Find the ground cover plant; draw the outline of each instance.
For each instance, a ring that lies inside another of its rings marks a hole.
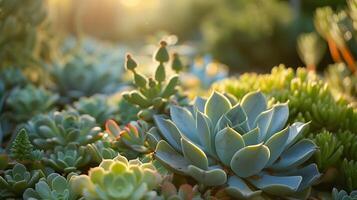
[[[0,85],[0,199],[93,200],[194,200],[264,199],[268,200],[281,199],[345,200],[357,198],[357,135],[356,82],[355,63],[344,37],[340,38],[334,34],[346,30],[342,22],[354,25],[357,0],[348,0],[348,7],[338,15],[329,7],[316,10],[315,23],[318,33],[304,34],[298,41],[299,54],[307,67],[293,69],[282,64],[272,68],[270,74],[244,73],[230,77],[225,66],[207,56],[201,63],[183,56],[166,40],[158,41],[152,53],[152,64],[142,63],[138,52],[132,51],[119,58],[111,54],[116,47],[103,45],[90,39],[76,38],[67,39],[57,50],[59,57],[50,61],[35,49],[45,41],[34,39],[48,30],[41,27],[44,5],[42,1],[28,0],[26,4],[15,1],[0,1],[0,18],[5,20],[5,25],[10,26],[13,20],[21,24],[16,33],[27,36],[29,30],[35,34],[21,39],[6,39],[8,44],[0,47],[1,54]],[[335,62],[323,73],[316,71],[326,46]],[[21,12],[38,12],[29,23],[22,20]],[[8,29],[0,22],[0,39],[9,37]],[[144,73],[143,67],[154,66],[153,73]],[[31,45],[18,48],[22,44],[31,41]],[[198,81],[188,82],[193,77]]]

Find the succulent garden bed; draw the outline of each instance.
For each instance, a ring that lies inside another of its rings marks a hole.
[[[321,56],[317,49],[322,48],[316,34],[303,35],[299,40],[300,55],[308,67],[295,69],[279,65],[266,74],[246,73],[229,77],[225,67],[206,58],[201,63],[189,64],[164,40],[159,43],[153,55],[153,64],[140,65],[134,55],[128,54],[118,57],[113,55],[114,47],[103,46],[96,41],[86,47],[74,47],[69,39],[58,52],[45,51],[51,44],[47,42],[52,36],[43,24],[45,14],[40,0],[28,0],[25,6],[14,0],[0,1],[0,34],[0,43],[6,40],[6,44],[0,47],[0,199],[59,200],[75,200],[79,199],[102,200],[156,200],[281,199],[345,200],[357,199],[357,114],[356,103],[357,91],[356,64],[345,40],[339,33],[347,30],[342,22],[356,23],[356,16],[351,14],[357,10],[357,1],[349,1],[348,15],[337,14],[328,8],[321,9],[316,12],[316,29],[325,41],[336,63],[330,66],[324,76],[315,71]],[[37,11],[26,24],[23,13]],[[153,74],[143,69],[154,65]],[[54,60],[61,54],[59,61]]]

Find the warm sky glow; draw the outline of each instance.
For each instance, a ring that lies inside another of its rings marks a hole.
[[[128,7],[135,7],[139,5],[141,3],[143,3],[143,0],[120,0],[121,4]]]

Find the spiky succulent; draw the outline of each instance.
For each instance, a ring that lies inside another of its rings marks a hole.
[[[338,191],[336,188],[333,188],[332,193],[332,200],[357,200],[357,191],[352,191],[349,195],[346,191],[342,190]]]
[[[40,200],[44,199],[49,200],[77,200],[78,198],[78,194],[74,193],[73,190],[70,185],[70,179],[71,175],[69,175],[66,180],[66,178],[56,173],[51,173],[45,178],[41,178],[37,184],[36,182],[35,188],[30,188],[26,189],[23,195],[23,199],[28,200]]]
[[[176,75],[172,76],[168,81],[166,78],[166,72],[165,65],[169,60],[169,56],[168,52],[166,48],[166,42],[162,41],[159,48],[154,56],[155,60],[159,63],[156,69],[155,76],[154,78],[150,77],[146,77],[136,71],[137,66],[136,62],[128,53],[126,63],[126,69],[132,72],[134,76],[134,83],[137,89],[131,92],[123,93],[123,98],[132,104],[136,105],[142,109],[138,114],[139,118],[140,118],[146,121],[151,121],[154,114],[159,113],[166,113],[169,105],[170,101],[173,101],[173,98],[177,92],[177,87],[179,84],[179,77]],[[176,66],[172,66],[174,70],[180,71],[180,69]],[[178,59],[177,54],[174,59]]]
[[[116,112],[116,108],[108,103],[107,97],[102,95],[94,95],[96,96],[88,97],[82,97],[79,101],[75,102],[73,107],[81,114],[87,114],[95,118],[97,122],[100,126],[104,124],[106,120],[114,118],[114,116]]]
[[[341,171],[344,181],[344,187],[350,191],[356,190],[357,188],[357,163],[356,161],[344,159],[342,163],[340,171]]]
[[[29,121],[26,127],[29,134],[29,137],[33,144],[37,147],[44,150],[48,149],[53,150],[57,146],[66,146],[69,144],[85,145],[94,142],[98,140],[102,137],[101,128],[97,126],[96,120],[92,117],[88,115],[81,115],[74,111],[64,111],[60,112],[56,111],[45,115],[40,115]]]
[[[304,139],[297,141],[307,125],[298,122],[286,127],[289,114],[289,109],[287,103],[274,105],[268,109],[266,99],[262,93],[258,92],[247,93],[239,104],[233,104],[222,94],[215,92],[206,100],[198,97],[192,109],[172,106],[170,112],[171,119],[166,119],[162,116],[156,115],[155,122],[161,132],[163,140],[159,141],[154,156],[165,166],[177,173],[191,176],[201,184],[208,186],[213,186],[227,184],[227,192],[236,198],[250,198],[265,193],[280,196],[306,195],[310,187],[320,175],[315,164],[303,165],[315,152],[316,147],[312,140]]]
[[[8,116],[17,122],[23,122],[28,120],[32,117],[38,114],[45,113],[49,111],[53,108],[55,104],[58,99],[58,95],[52,93],[52,92],[48,91],[43,88],[37,88],[32,85],[28,85],[22,89],[19,88],[13,89],[6,101],[6,106],[8,109]]]
[[[83,195],[84,198],[90,200],[100,199],[105,200],[142,199],[155,199],[156,195],[154,189],[158,188],[159,184],[161,181],[161,176],[156,171],[155,167],[150,163],[143,164],[138,160],[133,160],[129,161],[124,157],[119,155],[112,160],[103,160],[99,167],[92,168],[87,175],[74,176],[72,182],[72,187],[74,187],[76,192]]]
[[[133,159],[141,155],[146,154],[152,151],[147,140],[147,132],[149,131],[149,127],[147,123],[141,120],[128,123],[125,128],[121,129],[117,123],[111,119],[106,122],[106,132],[116,137],[115,139],[114,146],[121,154]]]
[[[91,156],[88,152],[86,147],[84,146],[79,146],[79,147],[74,144],[69,144],[69,145],[65,147],[59,146],[54,149],[54,152],[47,157],[43,158],[44,163],[54,169],[55,171],[68,174],[68,173],[73,172],[78,172],[82,168],[89,164],[91,160]]]
[[[29,140],[27,133],[25,129],[22,129],[17,135],[15,139],[12,144],[11,149],[11,157],[17,160],[32,160],[33,146]]]
[[[27,171],[26,167],[23,165],[19,163],[17,163],[13,168],[5,171],[4,176],[5,177],[0,177],[0,197],[3,199],[18,197],[21,197],[23,192],[28,188],[30,188],[34,187],[38,180],[42,177],[43,177],[43,173],[39,170],[37,170]]]
[[[115,91],[119,86],[119,75],[111,72],[110,70],[106,70],[100,67],[95,61],[91,61],[88,56],[80,55],[75,55],[70,59],[63,65],[59,64],[55,65],[51,72],[53,79],[53,87],[61,96],[62,103],[68,103],[78,99],[84,96],[88,97],[97,94],[107,94]]]

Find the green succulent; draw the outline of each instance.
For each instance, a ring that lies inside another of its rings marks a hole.
[[[206,100],[198,97],[192,109],[174,106],[170,110],[171,120],[159,115],[155,115],[155,122],[164,140],[160,140],[155,151],[155,157],[165,166],[179,174],[190,176],[200,183],[206,186],[214,186],[227,184],[226,191],[236,198],[249,198],[261,195],[263,190],[266,194],[284,196],[307,195],[310,186],[320,177],[316,164],[303,165],[314,153],[317,147],[310,139],[304,139],[297,141],[307,125],[298,122],[286,127],[289,114],[289,109],[287,103],[274,105],[268,109],[266,99],[262,93],[258,92],[247,93],[239,104],[233,104],[222,94],[215,92]]]
[[[318,35],[314,32],[310,33],[306,33],[299,35],[298,39],[297,40],[297,48],[299,55],[300,59],[304,62],[305,66],[310,70],[316,70],[317,66],[323,57],[324,53],[325,53],[326,47],[325,43],[322,42]]]
[[[17,160],[23,161],[24,160],[32,160],[33,146],[30,141],[28,137],[27,133],[25,129],[22,129],[17,135],[13,142],[10,150],[11,152],[11,157]]]
[[[342,158],[344,155],[344,147],[340,141],[336,136],[336,135],[331,133],[327,131],[323,131],[320,133],[312,135],[312,139],[317,146],[318,146],[318,150],[315,154],[315,159],[316,163],[321,171],[326,172],[329,168],[334,167],[338,167]]]
[[[27,123],[26,128],[29,134],[29,137],[32,143],[37,147],[41,149],[47,150],[48,149],[52,150],[57,146],[66,146],[69,144],[86,145],[94,142],[102,138],[101,128],[97,126],[96,120],[92,117],[88,115],[81,115],[74,111],[62,111],[60,112],[56,111],[45,115],[40,115],[36,117]]]
[[[88,97],[97,94],[107,94],[115,91],[119,85],[119,75],[111,72],[110,70],[105,70],[95,61],[90,60],[89,56],[81,55],[77,54],[79,55],[75,55],[64,64],[56,64],[51,72],[53,80],[53,86],[56,91],[61,95],[61,103],[69,103],[78,99],[83,96]]]
[[[336,133],[336,136],[341,143],[341,144],[343,147],[343,153],[344,157],[350,160],[357,160],[357,144],[354,142],[357,141],[357,134],[349,131],[345,131],[341,132],[341,131]]]
[[[143,164],[138,160],[133,160],[129,161],[124,157],[119,155],[112,160],[103,160],[101,164],[97,167],[90,169],[87,175],[74,176],[71,181],[72,187],[74,187],[76,192],[83,195],[84,198],[90,200],[100,199],[104,200],[139,199],[156,199],[156,193],[153,189],[157,189],[161,180],[161,176],[156,171],[155,167],[150,163]]]
[[[30,188],[26,189],[23,195],[23,199],[26,200],[44,200],[42,199],[51,200],[75,200],[79,199],[77,194],[74,193],[73,190],[70,185],[70,176],[68,176],[66,180],[66,178],[56,173],[51,173],[45,178],[41,178],[37,184],[36,182],[35,188]]]
[[[138,156],[150,153],[152,151],[147,140],[147,133],[149,130],[149,126],[146,122],[141,120],[137,121],[133,121],[126,125],[122,130],[116,122],[112,120],[108,120],[106,123],[106,130],[110,135],[115,136],[114,146],[121,154],[133,159],[138,157]]]
[[[350,191],[356,190],[357,188],[357,163],[356,161],[344,159],[342,163],[340,171],[341,171],[344,180],[345,188],[346,188]]]
[[[100,95],[94,95],[96,96],[88,97],[83,97],[78,100],[80,101],[75,102],[73,107],[76,110],[81,114],[87,114],[95,118],[98,124],[102,125],[106,122],[105,121],[109,119],[114,118],[116,112],[116,108],[110,105],[109,104],[106,96]]]
[[[335,188],[333,188],[332,193],[332,200],[357,200],[357,191],[353,191],[349,194],[345,191],[343,190],[339,191]]]
[[[31,188],[34,187],[37,182],[40,178],[44,176],[42,172],[40,170],[36,170],[28,171],[27,170],[25,166],[19,163],[17,163],[13,168],[5,171],[4,176],[5,177],[0,177],[0,197],[3,199],[11,198],[16,197],[20,197],[27,188]]]
[[[55,104],[58,99],[58,95],[53,94],[52,92],[48,91],[43,88],[37,88],[32,85],[27,85],[24,89],[17,88],[12,90],[7,99],[5,104],[8,109],[8,116],[16,122],[24,122],[28,120],[34,116],[38,114],[45,113],[49,111],[53,108]]]
[[[0,22],[0,42],[2,51],[0,52],[1,67],[8,66],[6,65],[26,66],[34,60],[37,52],[36,51],[40,42],[39,39],[41,29],[41,25],[46,16],[46,13],[43,1],[39,0],[30,0],[25,2],[20,0],[4,0],[0,2],[1,11]]]
[[[129,92],[123,93],[123,98],[132,104],[138,106],[142,110],[138,113],[138,117],[146,121],[151,121],[154,114],[161,113],[167,113],[169,103],[172,102],[175,95],[178,91],[177,88],[179,84],[179,77],[176,75],[172,76],[168,81],[166,75],[165,63],[169,62],[169,54],[166,48],[166,42],[162,41],[159,48],[154,55],[154,59],[159,63],[156,69],[155,76],[154,78],[150,77],[146,77],[136,71],[137,65],[136,61],[128,54],[126,61],[126,69],[132,72],[134,77],[134,83],[136,90]],[[178,59],[177,54],[174,59]],[[177,67],[172,70],[178,69]]]
[[[118,113],[119,121],[123,124],[127,124],[131,121],[139,120],[138,119],[137,114],[140,110],[140,108],[130,103],[126,100],[123,98],[121,98],[118,103]]]
[[[54,152],[47,157],[43,158],[44,163],[52,168],[57,172],[62,172],[67,174],[71,172],[78,172],[82,168],[89,164],[92,158],[91,159],[91,154],[89,154],[87,148],[84,146],[78,146],[74,144],[69,144],[69,145],[65,147],[59,146],[54,149]]]
[[[118,152],[114,150],[114,148],[112,144],[111,139],[103,138],[103,139],[96,142],[92,144],[88,144],[87,147],[88,150],[91,155],[92,159],[92,161],[98,164],[100,164],[101,163],[103,159],[111,159],[115,158],[118,154]]]
[[[12,67],[8,67],[0,69],[0,78],[1,82],[3,82],[5,90],[8,91],[12,91],[10,90],[16,87],[22,87],[29,83],[29,80],[25,77],[23,73],[20,69]]]
[[[201,198],[201,193],[199,192],[198,187],[196,184],[195,188],[188,184],[184,184],[179,187],[178,190],[176,188],[174,184],[168,181],[165,181],[161,186],[161,199],[166,200],[203,200],[202,196]]]

